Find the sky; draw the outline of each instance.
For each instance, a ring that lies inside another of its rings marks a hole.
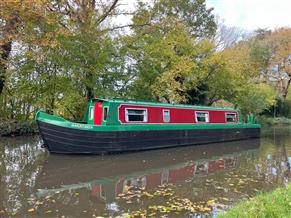
[[[227,26],[236,26],[248,30],[254,30],[260,28],[264,28],[273,29],[284,26],[291,27],[291,0],[206,0],[207,7],[213,7],[214,9],[213,13],[221,18]]]
[[[255,30],[259,28],[265,28],[273,30],[278,27],[291,27],[291,0],[206,0],[207,7],[214,7],[213,14],[217,15],[228,26],[235,26],[250,31]],[[137,0],[120,0],[124,8],[134,10]],[[129,16],[122,19],[123,20],[118,20],[117,23],[129,23],[131,18]],[[145,2],[151,2],[151,0],[142,0]]]

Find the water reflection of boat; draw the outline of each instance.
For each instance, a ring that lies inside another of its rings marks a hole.
[[[138,153],[98,157],[94,156],[49,156],[43,168],[43,172],[36,184],[39,196],[44,196],[56,193],[75,190],[84,188],[90,192],[90,195],[104,201],[111,201],[119,194],[126,191],[126,187],[130,186],[147,189],[151,189],[166,183],[174,183],[196,177],[199,177],[233,169],[238,165],[241,155],[246,152],[252,152],[259,147],[260,141],[257,139],[244,141],[213,144],[164,150],[160,150]]]

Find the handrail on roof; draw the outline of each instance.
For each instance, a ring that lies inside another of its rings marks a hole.
[[[150,100],[133,99],[117,98],[104,98],[106,99],[100,98],[93,98],[89,100],[92,101],[117,101],[132,102],[142,102],[157,103],[162,103],[162,102]]]
[[[94,101],[92,102],[99,101],[106,101],[106,99],[98,98],[92,98],[87,101]]]
[[[148,103],[157,104],[166,105],[181,106],[190,107],[188,106],[203,108],[209,109],[207,108],[213,108],[227,110],[234,110],[239,111],[238,109],[227,107],[216,107],[212,106],[194,105],[177,104],[169,103],[165,103],[157,101],[147,100],[128,99],[123,98],[92,98],[90,101],[96,102],[94,101],[109,102],[115,102],[119,103],[123,102],[134,103]]]

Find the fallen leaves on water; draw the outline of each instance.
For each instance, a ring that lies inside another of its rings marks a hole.
[[[30,212],[34,212],[36,210],[33,208],[31,208],[26,211]]]
[[[147,192],[144,192],[143,195],[146,196],[150,198],[154,197],[154,195]]]
[[[154,212],[150,213],[146,216],[152,217],[156,216],[156,213]]]
[[[235,188],[233,191],[236,193],[237,193],[241,194],[242,193]]]
[[[155,191],[153,195],[156,196],[172,196],[173,195],[173,191],[172,190],[168,188],[168,189],[163,190],[159,190]]]
[[[127,217],[136,217],[143,218],[147,217],[147,211],[145,210],[139,210],[135,211],[130,214],[129,213]]]
[[[210,212],[211,210],[212,209],[208,207],[204,207],[200,209],[200,211],[205,212]]]
[[[212,212],[212,205],[215,204],[216,206],[215,199],[209,199],[207,203],[203,202],[204,205],[196,205],[190,200],[186,198],[183,198],[173,197],[168,201],[167,200],[166,205],[154,205],[148,206],[147,210],[141,211],[134,211],[130,213],[130,217],[176,217],[177,215],[172,216],[174,215],[172,214],[179,214],[182,212],[189,212],[193,213],[198,212],[202,212],[208,215],[211,210]]]
[[[207,205],[211,205],[215,204],[215,199],[211,199],[207,201]]]
[[[35,204],[36,206],[41,205],[44,203],[40,201],[36,201]]]
[[[217,207],[220,204],[222,209],[224,205],[219,202],[218,198],[213,197],[207,200],[198,202],[193,202],[187,198],[182,198],[175,196],[175,192],[173,188],[168,185],[160,185],[158,190],[152,192],[148,192],[143,189],[130,187],[124,192],[118,195],[117,199],[122,200],[128,204],[132,204],[136,199],[137,201],[141,198],[156,199],[164,199],[162,205],[150,205],[144,210],[138,210],[129,212],[129,217],[163,217],[161,216],[177,217],[173,214],[189,213],[187,212],[194,213],[200,212],[208,215],[211,212],[213,207]],[[214,183],[214,180],[210,179],[206,182],[210,183]],[[229,199],[223,198],[224,201],[228,201]]]
[[[228,198],[222,197],[223,198],[219,198],[225,201],[230,201]]]

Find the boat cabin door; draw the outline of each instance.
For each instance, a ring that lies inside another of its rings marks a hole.
[[[94,105],[94,125],[101,125],[102,123],[102,102],[95,102]]]

